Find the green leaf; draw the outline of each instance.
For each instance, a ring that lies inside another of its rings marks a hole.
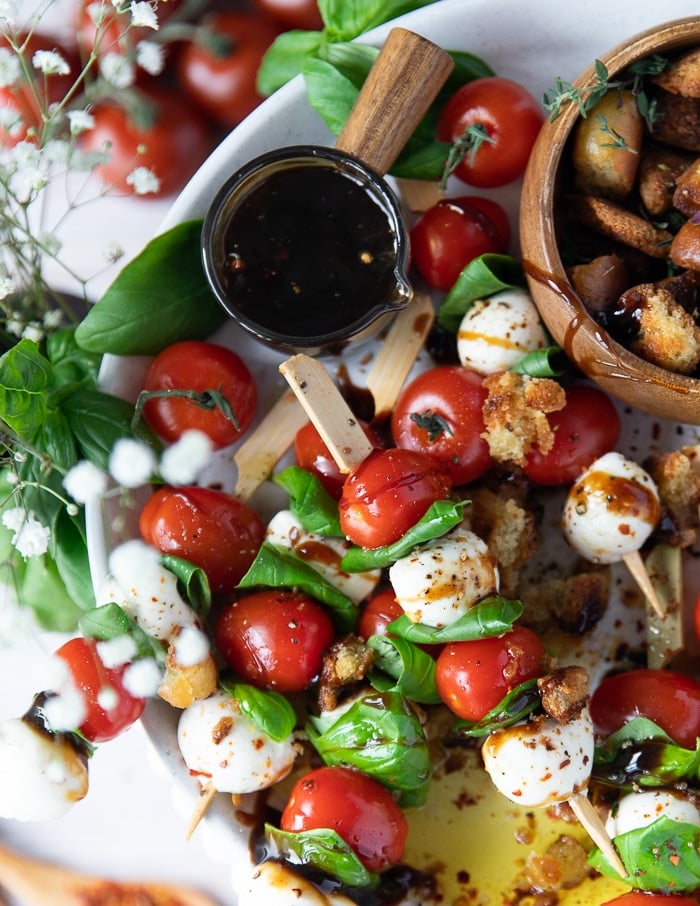
[[[265,828],[266,842],[272,857],[286,861],[292,864],[310,866],[337,880],[341,884],[351,887],[362,888],[376,886],[379,879],[377,875],[368,872],[350,846],[333,829],[316,829],[300,832],[286,832],[266,823]]]
[[[262,586],[273,588],[297,588],[329,606],[337,633],[350,633],[356,625],[358,614],[357,609],[353,602],[332,585],[312,567],[288,549],[264,541],[256,558],[249,570],[239,583],[238,588],[248,588]]]
[[[328,42],[321,47],[320,57],[331,64],[357,88],[361,88],[371,68],[379,53],[379,49],[373,46],[356,42]]]
[[[52,463],[65,472],[77,463],[78,455],[74,435],[68,419],[61,411],[50,410],[45,413],[43,421],[34,437],[33,445],[48,457]]]
[[[100,300],[91,308],[76,330],[76,342],[89,352],[123,355],[153,355],[175,342],[185,339],[205,339],[225,320],[225,313],[211,292],[204,273],[200,252],[201,221],[195,220],[180,224],[152,240],[119,274]]]
[[[264,97],[269,95],[296,76],[301,74],[308,59],[316,55],[321,45],[322,32],[293,30],[282,34],[277,37],[265,54],[257,74],[257,90]]]
[[[429,5],[436,0],[319,0],[319,8],[329,39],[348,41],[381,24],[413,10]]]
[[[628,882],[637,889],[659,893],[691,893],[700,887],[700,851],[698,847],[698,825],[674,821],[662,816],[647,826],[614,837],[615,846],[628,873]],[[617,873],[600,851],[596,848],[589,857],[590,864],[604,875],[618,877]]]
[[[257,727],[265,733],[272,739],[279,742],[286,740],[293,731],[296,725],[296,714],[290,702],[282,695],[276,692],[257,688],[251,685],[228,680],[223,676],[220,680],[221,687],[237,701],[242,713],[255,723]]]
[[[411,179],[419,179],[431,181],[438,181],[441,177],[451,145],[446,142],[433,141],[426,143],[410,140],[390,169],[391,175],[402,178]]]
[[[365,696],[355,701],[339,718],[333,712],[311,718],[307,730],[310,740],[325,763],[329,765],[347,765],[355,767],[372,777],[397,794],[399,803],[404,807],[421,805],[425,803],[432,775],[432,767],[427,739],[417,714],[403,696],[396,692],[389,691]]]
[[[63,507],[58,515],[53,538],[54,543],[53,554],[58,572],[70,599],[84,611],[95,606],[95,599],[90,570],[84,527],[82,523],[82,514],[78,517],[71,517]]]
[[[188,604],[198,613],[204,617],[208,615],[211,605],[211,593],[209,581],[205,571],[186,560],[170,554],[164,554],[161,558],[162,565],[177,577],[179,589]]]
[[[510,369],[513,372],[540,378],[560,377],[568,370],[568,361],[564,352],[559,346],[550,346],[528,352],[517,364]]]
[[[418,623],[413,623],[405,614],[391,622],[387,628],[388,632],[418,644],[439,644],[456,641],[465,641],[502,635],[512,629],[513,625],[522,614],[524,609],[521,601],[505,599],[499,596],[489,596],[473,606],[466,614],[449,626],[438,628]]]
[[[42,424],[46,416],[48,395],[53,379],[53,373],[50,363],[39,351],[35,342],[22,338],[17,344],[0,357],[0,411],[2,419],[22,441],[31,441]]]
[[[330,496],[316,476],[302,468],[295,466],[290,466],[274,476],[274,481],[286,490],[290,497],[290,508],[292,512],[307,531],[330,537],[344,537],[339,521],[337,502]]]
[[[524,285],[524,278],[520,264],[514,259],[507,255],[488,253],[473,259],[461,272],[456,282],[443,301],[438,313],[438,321],[447,331],[456,332],[463,317],[476,300],[485,298],[499,291]]]
[[[158,449],[160,445],[155,436],[143,422],[139,422],[136,431],[132,431],[133,406],[125,400],[97,390],[81,389],[68,396],[63,402],[63,408],[80,450],[81,455],[102,469],[107,469],[110,454],[117,440],[136,436]]]
[[[541,706],[541,700],[537,686],[537,679],[532,679],[519,684],[479,721],[458,720],[453,727],[453,733],[459,738],[476,738],[487,735],[496,730],[513,725],[531,714]]]
[[[400,558],[409,554],[419,545],[442,536],[460,523],[463,518],[463,511],[468,501],[438,500],[432,504],[422,518],[405,534],[397,541],[390,545],[372,549],[356,547],[350,548],[341,561],[341,568],[348,572],[361,572],[376,568],[381,568],[389,566]]]
[[[437,690],[435,679],[435,661],[430,655],[407,640],[383,635],[373,635],[367,641],[367,645],[374,654],[373,667],[369,679],[373,686],[380,691],[397,691],[409,700],[424,704],[440,704],[442,700]]]
[[[138,657],[155,657],[161,663],[165,661],[166,651],[163,643],[145,633],[117,603],[113,602],[93,608],[81,615],[79,622],[79,628],[82,635],[86,637],[106,641],[125,635],[131,635],[137,648]]]
[[[307,98],[312,108],[321,116],[331,132],[337,136],[341,131],[357,99],[359,91],[352,82],[331,64],[319,59],[309,59],[304,66],[303,72],[307,90]]]
[[[96,388],[99,367],[101,360],[101,356],[88,352],[80,347],[75,340],[75,325],[57,330],[49,334],[46,341],[46,347],[47,357],[53,367],[55,384],[61,386],[77,383]]]
[[[22,604],[32,609],[40,626],[48,631],[71,632],[75,630],[82,610],[68,592],[54,561],[48,554],[40,557],[31,557],[27,559],[20,586],[20,599]]]

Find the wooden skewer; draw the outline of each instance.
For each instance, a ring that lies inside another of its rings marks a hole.
[[[307,422],[307,417],[291,391],[287,390],[268,412],[263,420],[234,454],[234,461],[237,465],[238,475],[234,493],[241,501],[247,501],[263,481],[268,478],[276,464],[293,443],[296,433]]]
[[[199,799],[194,810],[187,828],[185,836],[186,841],[190,839],[200,822],[208,810],[218,793],[218,791],[214,784],[210,781],[201,790]]]
[[[586,795],[579,792],[572,795],[568,801],[577,818],[591,838],[621,877],[626,878],[628,874],[612,841],[606,830],[604,823]]]
[[[644,560],[650,579],[662,603],[665,613],[661,620],[649,606],[646,616],[646,639],[647,667],[654,669],[662,669],[668,666],[685,647],[683,609],[683,575],[680,548],[658,543]]]
[[[369,374],[367,384],[375,403],[374,419],[381,419],[389,413],[434,322],[435,312],[431,298],[427,294],[419,293],[411,301],[395,318]]]
[[[296,354],[281,364],[279,368],[301,405],[321,436],[342,473],[349,474],[372,450],[372,445],[322,363],[304,354]]]
[[[658,617],[663,620],[665,617],[665,611],[639,552],[635,551],[624,556],[623,561],[640,588],[646,597],[649,603]]]
[[[424,180],[420,179],[398,178],[397,183],[399,192],[403,202],[410,211],[416,213],[422,213],[432,207],[445,197],[438,181]]]
[[[215,901],[209,896],[189,887],[149,882],[125,882],[87,875],[25,856],[0,846],[0,885],[19,902],[36,906],[84,906],[88,903],[115,904],[148,902],[165,906],[216,906]]]

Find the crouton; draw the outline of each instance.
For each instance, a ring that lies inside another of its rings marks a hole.
[[[700,363],[700,329],[693,318],[675,299],[670,291],[653,284],[646,284],[633,289],[640,304],[637,313],[639,332],[629,345],[633,352],[653,364],[679,374],[692,374]]]
[[[667,258],[673,237],[669,231],[656,227],[644,218],[609,200],[589,195],[575,195],[568,198],[572,218],[598,233],[637,249],[654,258]]]
[[[688,547],[696,543],[699,525],[700,487],[700,445],[694,445],[652,456],[643,464],[657,485],[662,508],[661,530],[666,543],[679,547]]]
[[[690,98],[700,98],[700,48],[696,48],[680,56],[672,65],[650,79],[654,84],[668,92]]]
[[[629,270],[626,263],[618,254],[599,255],[589,262],[572,266],[567,273],[572,286],[590,312],[599,312],[603,311],[615,302],[630,284]]]
[[[654,121],[653,133],[655,140],[679,149],[695,152],[700,152],[700,98],[687,97],[660,90],[653,93],[656,106],[656,113]]]
[[[496,462],[511,462],[522,467],[530,450],[538,449],[545,454],[551,450],[554,442],[554,434],[547,419],[547,414],[562,409],[566,401],[565,391],[558,382],[545,378],[536,378],[511,372],[502,372],[485,378],[483,384],[489,394],[483,406],[483,414],[486,430],[482,435],[487,441],[492,456]]]
[[[589,679],[586,670],[580,666],[568,666],[554,671],[537,679],[537,685],[545,712],[559,722],[565,724],[575,719],[580,715],[590,698]]]
[[[605,613],[609,602],[610,586],[609,569],[599,568],[594,570],[578,572],[568,577],[554,579],[540,583],[531,584],[521,590],[520,596],[525,608],[523,622],[532,629],[544,631],[550,629],[553,624],[565,631],[577,635],[583,635],[595,626]]]
[[[700,271],[700,225],[688,219],[680,228],[674,237],[670,247],[669,254],[670,259],[677,267]]]
[[[640,161],[638,187],[641,200],[647,213],[652,217],[660,217],[668,213],[673,206],[677,207],[675,193],[679,184],[692,166],[692,158],[670,149],[657,146],[653,146],[642,153]]]
[[[686,217],[693,217],[700,209],[700,159],[696,159],[677,177],[672,198],[673,207]]]
[[[357,636],[349,635],[336,641],[324,654],[318,693],[318,703],[321,711],[333,710],[338,704],[344,690],[354,687],[363,680],[372,664],[373,658],[371,650]]]

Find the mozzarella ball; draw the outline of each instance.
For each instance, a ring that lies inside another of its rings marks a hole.
[[[190,772],[203,775],[203,781],[212,783],[219,792],[242,794],[264,789],[275,784],[290,772],[296,756],[296,747],[291,737],[279,742],[274,740],[242,713],[236,700],[225,691],[218,691],[208,698],[194,702],[182,712],[178,724],[178,741],[181,753]]]
[[[86,760],[66,738],[44,732],[23,719],[16,718],[0,722],[0,817],[24,821],[44,821],[62,817],[77,802],[84,798],[88,791],[88,770]]]
[[[498,790],[511,801],[527,807],[542,807],[567,800],[575,793],[582,791],[587,787],[593,763],[594,747],[594,732],[589,712],[585,710],[576,719],[564,725],[548,718],[495,731],[487,739],[482,748],[485,769]]]
[[[570,545],[584,558],[592,563],[607,564],[619,561],[625,556],[640,549],[660,519],[660,507],[658,491],[653,479],[636,463],[617,452],[610,452],[597,459],[571,487],[564,506],[562,529]]]
[[[342,558],[350,547],[350,543],[341,538],[330,538],[306,531],[299,520],[288,510],[282,510],[273,517],[266,530],[266,540],[273,544],[290,549],[325,578],[332,585],[357,604],[366,599],[374,590],[382,574],[378,569],[359,573],[349,573],[342,570],[340,564]]]
[[[247,881],[241,887],[239,868],[234,869],[234,887],[239,890],[238,906],[308,906],[354,906],[355,901],[348,898],[342,894],[329,891],[323,892],[285,865],[274,861],[268,861],[256,867]]]
[[[421,546],[408,555],[397,560],[389,569],[389,576],[397,601],[412,622],[437,627],[451,625],[481,599],[498,591],[499,575],[495,559],[482,539],[466,529],[458,527],[440,538]]]
[[[611,838],[649,825],[662,816],[678,822],[700,826],[700,809],[688,799],[669,790],[655,790],[636,793],[629,793],[621,798],[606,821],[606,829]]]
[[[525,290],[510,289],[495,294],[485,299],[475,301],[464,316],[457,332],[457,349],[459,358],[463,366],[484,375],[488,375],[508,370],[518,363],[527,353],[546,346],[550,343],[536,307],[529,294]]]

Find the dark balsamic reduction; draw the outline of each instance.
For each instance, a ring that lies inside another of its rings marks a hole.
[[[243,316],[272,331],[302,337],[325,336],[363,319],[372,308],[386,303],[392,296],[395,285],[394,270],[397,258],[397,238],[388,207],[382,204],[380,196],[340,169],[304,163],[279,169],[254,186],[236,208],[223,239],[227,264],[223,279],[228,297]]]

